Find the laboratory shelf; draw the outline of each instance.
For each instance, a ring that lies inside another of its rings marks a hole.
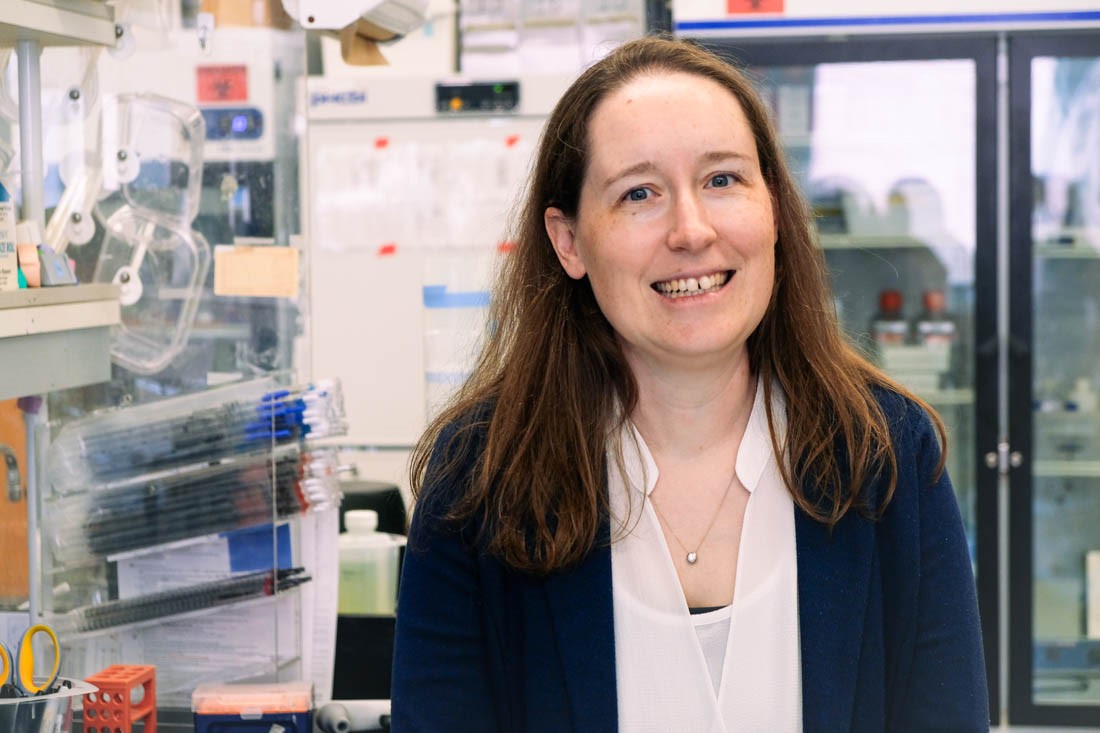
[[[1093,260],[1100,259],[1100,251],[1086,244],[1059,245],[1055,244],[1036,245],[1033,250],[1035,257],[1041,259],[1080,259]]]
[[[928,390],[917,392],[918,396],[925,400],[933,406],[945,406],[968,405],[973,404],[974,400],[974,393],[972,389],[966,388],[956,388],[954,389]]]
[[[24,289],[0,293],[0,362],[6,366],[4,378],[0,383],[0,399],[9,399],[105,381],[110,377],[110,327],[120,322],[119,288],[110,284],[88,284],[62,287]]]
[[[1031,236],[1034,256],[1038,259],[1084,259],[1093,260],[1100,259],[1100,227],[1088,226],[1084,227],[1045,227],[1033,229]]]
[[[1100,478],[1100,460],[1067,460],[1049,459],[1047,460],[1037,460],[1034,465],[1034,475],[1038,477],[1095,478]]]
[[[1034,647],[1036,668],[1046,673],[1067,672],[1085,673],[1100,677],[1100,639],[1081,637],[1048,639],[1036,638]]]
[[[116,27],[113,7],[102,0],[4,0],[4,11],[0,20],[0,46],[14,46],[17,41],[33,40],[44,46],[99,45],[113,47],[116,43]]]
[[[826,250],[872,250],[895,249],[924,249],[929,246],[925,241],[910,236],[891,234],[874,235],[868,234],[832,234],[822,233],[819,238],[822,248]]]

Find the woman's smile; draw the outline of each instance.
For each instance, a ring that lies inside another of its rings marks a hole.
[[[734,270],[718,270],[704,275],[680,277],[654,283],[651,287],[657,292],[666,297],[674,299],[699,296],[704,294],[717,292],[722,289],[734,274]]]

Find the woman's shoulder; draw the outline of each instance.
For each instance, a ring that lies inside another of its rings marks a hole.
[[[908,395],[886,386],[872,385],[871,391],[883,413],[891,433],[891,437],[896,449],[899,444],[903,445],[926,441],[930,437],[934,437],[935,431],[932,419],[925,407]]]
[[[458,454],[464,454],[477,449],[483,448],[488,431],[488,427],[492,418],[495,402],[485,400],[451,415],[438,430],[432,448],[433,463],[443,459],[451,460]]]
[[[448,516],[453,508],[464,498],[485,447],[489,424],[493,410],[493,402],[483,402],[456,414],[438,429],[433,441],[428,462],[417,501],[417,510],[439,517]]]
[[[889,474],[876,471],[867,498],[869,505],[876,508],[876,514],[892,505],[895,509],[888,514],[898,514],[898,506],[908,506],[919,499],[919,489],[935,482],[939,476],[938,468],[941,454],[941,448],[934,421],[924,406],[905,392],[886,385],[872,384],[870,390],[882,413],[889,433],[889,444],[887,448],[892,457],[893,489],[888,488],[891,482]]]
[[[897,471],[895,489],[889,502],[896,507],[920,507],[922,492],[932,487],[942,484],[950,486],[941,462],[942,449],[936,423],[924,405],[904,393],[882,387],[874,387],[874,392],[888,423],[891,437],[891,447]]]

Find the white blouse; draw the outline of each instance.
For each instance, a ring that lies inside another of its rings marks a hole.
[[[624,476],[614,454],[609,455],[609,486],[613,522],[612,567],[619,729],[628,733],[691,731],[695,733],[736,733],[742,731],[797,732],[802,730],[799,627],[793,502],[780,476],[767,423],[760,383],[736,462],[737,476],[750,493],[743,524],[732,606],[693,618],[689,613],[669,550],[648,496],[657,482],[658,469],[641,435],[628,423],[621,436]],[[774,388],[773,410],[781,439],[785,425],[785,401]]]

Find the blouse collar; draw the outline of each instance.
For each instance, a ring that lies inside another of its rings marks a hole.
[[[735,469],[740,483],[751,493],[756,487],[765,468],[774,455],[765,404],[763,380],[758,379],[756,391],[748,422],[738,450]],[[619,437],[622,453],[626,479],[631,487],[647,496],[651,494],[658,479],[659,472],[650,450],[634,423],[628,419],[624,423]],[[776,424],[777,436],[782,447],[786,431],[785,398],[779,385],[773,381],[772,392],[772,414]]]

